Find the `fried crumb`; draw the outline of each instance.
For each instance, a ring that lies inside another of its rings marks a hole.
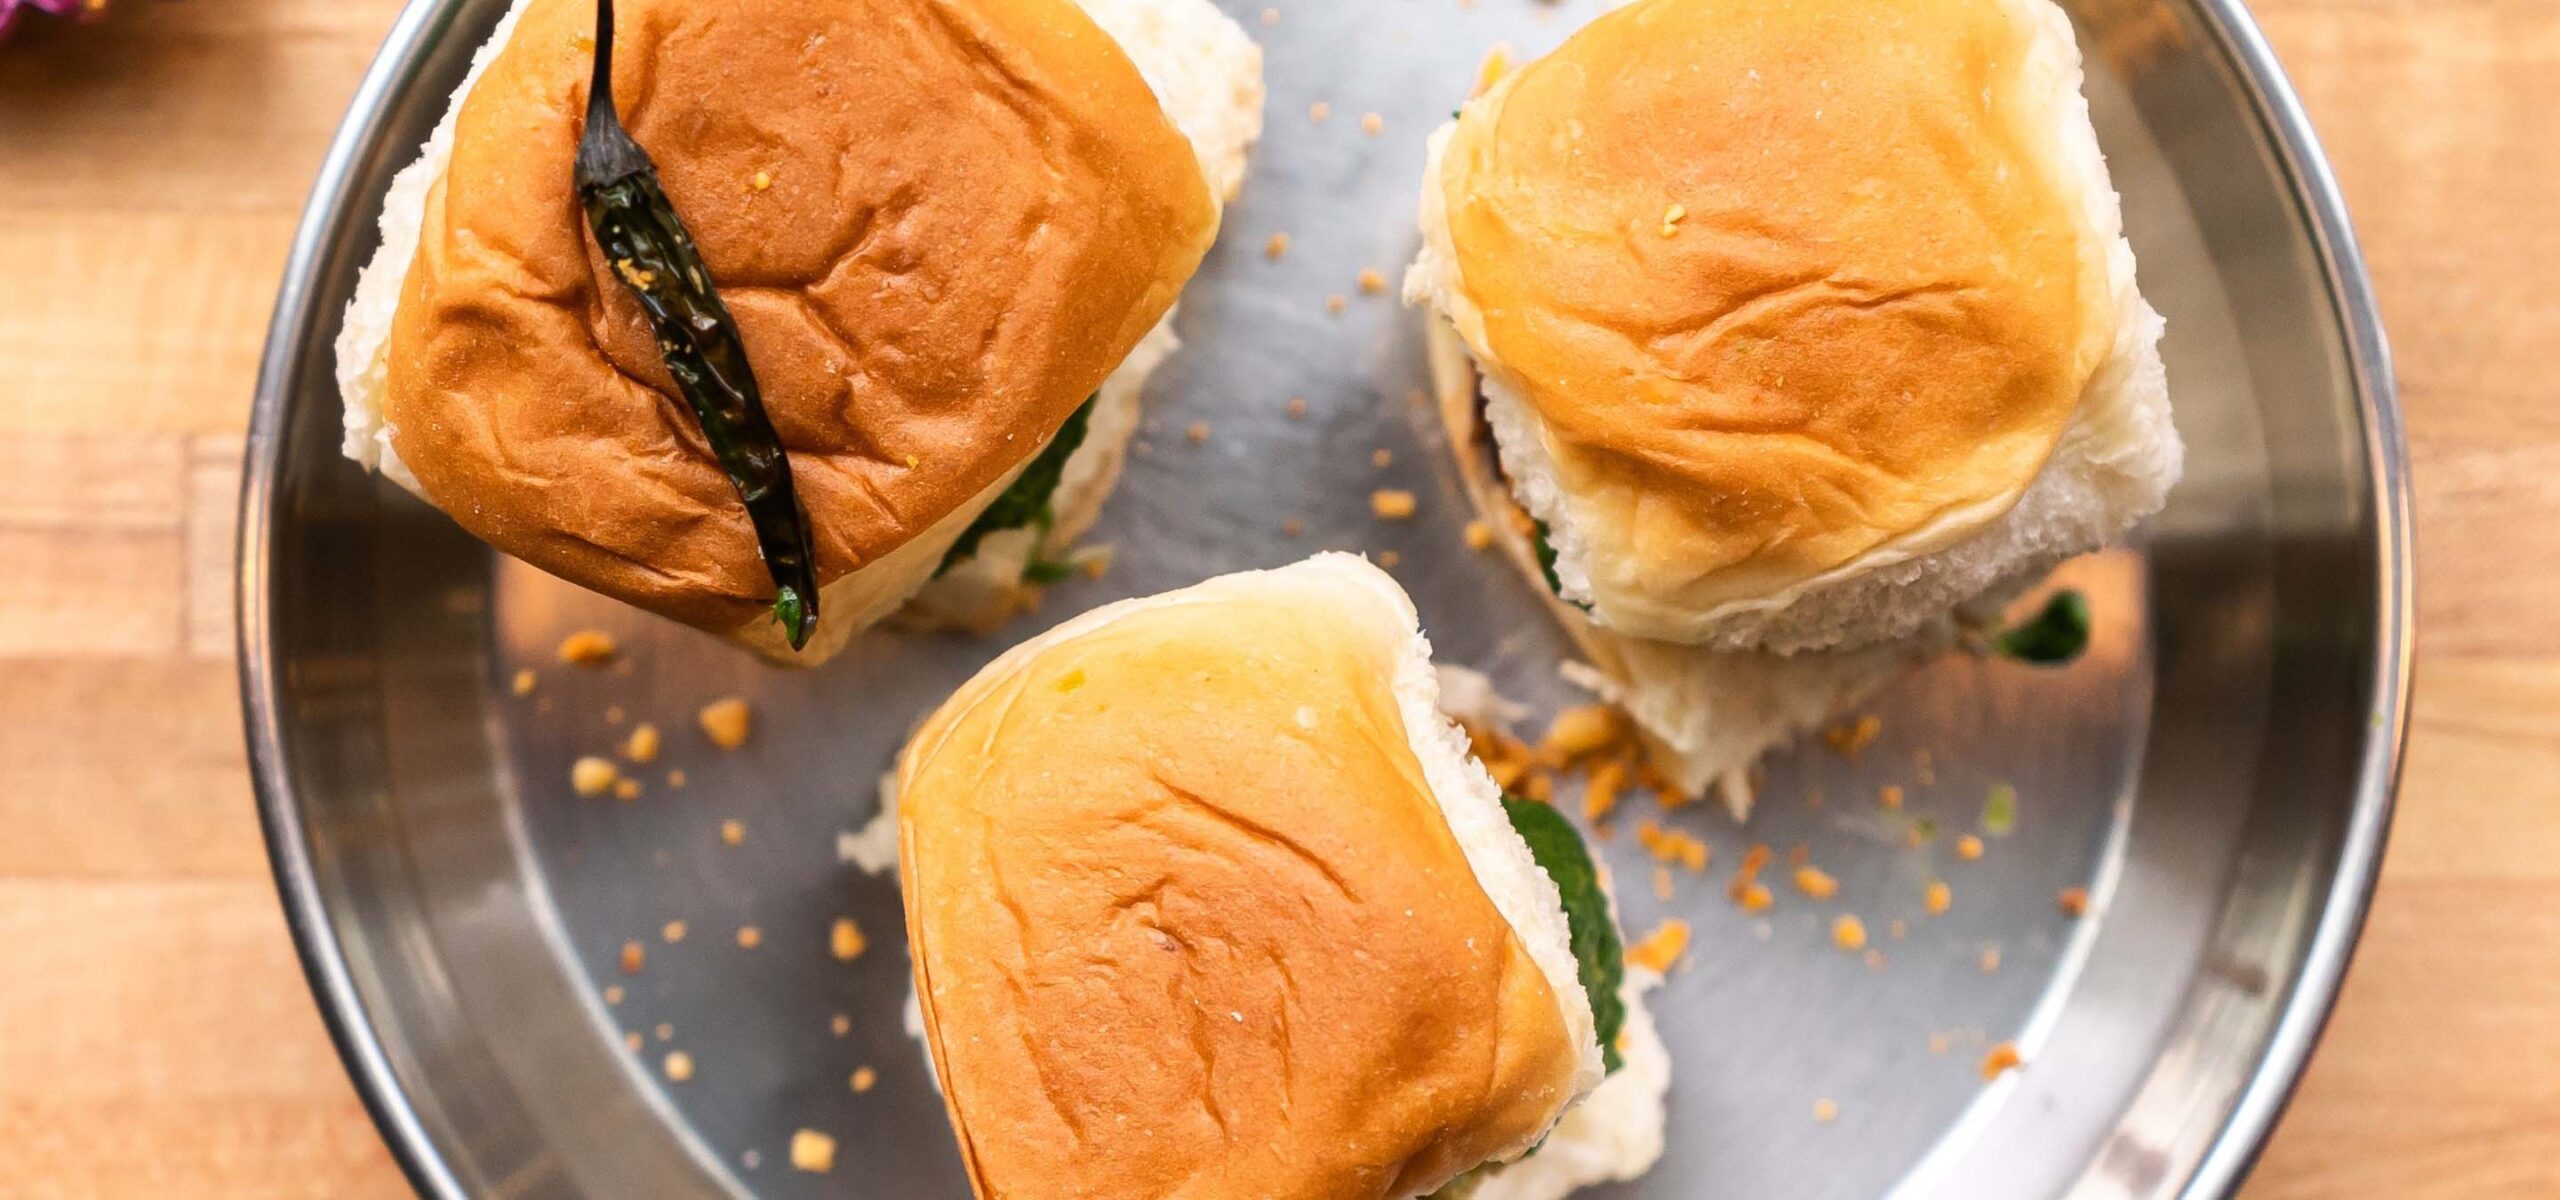
[[[1393,452],[1390,448],[1381,447],[1373,450],[1371,460],[1373,467],[1383,469],[1391,465],[1393,460]]]
[[[1687,214],[1685,206],[1676,202],[1667,206],[1662,216],[1659,228],[1660,235],[1666,239],[1677,236],[1679,224]]]
[[[1611,747],[1624,736],[1625,727],[1621,713],[1604,703],[1565,708],[1556,714],[1539,746],[1539,755],[1551,765],[1566,766]]]
[[[1813,1107],[1813,1117],[1818,1123],[1829,1124],[1836,1120],[1839,1114],[1839,1106],[1833,1099],[1823,1098],[1815,1101]]]
[[[638,1031],[627,1031],[624,1040],[627,1049],[635,1053],[642,1051],[645,1047],[645,1039]]]
[[[617,644],[611,636],[603,631],[590,629],[571,633],[560,642],[556,652],[561,662],[572,665],[593,666],[610,662],[618,652]]]
[[[1678,865],[1694,874],[1703,872],[1712,850],[1701,838],[1684,831],[1664,829],[1649,818],[1638,823],[1637,839],[1647,852],[1658,861]]]
[[[1900,918],[1895,918],[1888,923],[1888,937],[1893,940],[1901,940],[1907,937],[1908,931],[1908,926],[1906,921]]]
[[[1373,492],[1371,499],[1373,514],[1380,520],[1403,520],[1411,518],[1415,514],[1418,504],[1413,492],[1395,489],[1380,489]]]
[[[2002,964],[2001,950],[1995,946],[1983,948],[1977,962],[1980,970],[1984,974],[1998,973]]]
[[[1931,916],[1943,915],[1952,907],[1952,890],[1950,885],[1943,881],[1933,881],[1927,885],[1924,894],[1924,906]]]
[[[1863,953],[1862,962],[1872,971],[1883,971],[1887,964],[1887,959],[1879,949],[1869,948]]]
[[[1927,1041],[1929,1052],[1934,1055],[1943,1056],[1949,1051],[1950,1047],[1948,1036],[1944,1033],[1934,1031],[1929,1034]]]
[[[1376,561],[1378,566],[1382,569],[1391,570],[1399,565],[1402,557],[1398,551],[1390,549],[1379,552]]]
[[[662,928],[662,936],[664,941],[670,944],[680,943],[685,937],[688,931],[688,924],[680,919],[667,921]]]
[[[1285,407],[1286,415],[1292,419],[1303,419],[1309,414],[1309,404],[1305,397],[1293,396],[1288,399]]]
[[[2003,1041],[1991,1047],[1982,1060],[1980,1066],[1981,1076],[1987,1082],[1992,1081],[2011,1070],[2021,1068],[2025,1062],[2014,1042]]]
[[[1916,749],[1913,756],[1915,779],[1922,786],[1934,786],[1935,782],[1933,756],[1927,748]]]
[[[1984,853],[1984,843],[1980,837],[1970,834],[1959,836],[1956,845],[1956,853],[1959,858],[1966,861],[1975,861],[1981,859]]]
[[[1756,882],[1745,882],[1735,886],[1732,892],[1733,898],[1744,912],[1755,914],[1765,912],[1774,905],[1774,895],[1766,885]]]
[[[1657,865],[1652,869],[1652,884],[1653,892],[1657,900],[1667,902],[1673,898],[1674,890],[1674,879],[1668,867]]]
[[[832,1172],[836,1153],[836,1143],[833,1137],[813,1130],[801,1129],[794,1132],[790,1145],[790,1161],[794,1168],[805,1173],[825,1174]]]
[[[877,1071],[869,1066],[861,1066],[854,1071],[850,1079],[851,1090],[857,1094],[868,1093],[877,1083]]]
[[[1204,444],[1210,437],[1210,427],[1206,421],[1195,421],[1186,428],[1186,437],[1193,445]]]
[[[662,736],[654,724],[643,722],[634,727],[625,742],[623,751],[626,758],[638,763],[651,763],[658,757],[662,746]]]
[[[1303,522],[1297,518],[1288,518],[1282,523],[1281,532],[1284,537],[1294,539],[1300,537],[1304,530]]]
[[[695,1072],[695,1065],[693,1059],[687,1052],[680,1050],[671,1050],[663,1058],[663,1070],[666,1077],[672,1082],[684,1082],[692,1078]]]
[[[636,940],[627,940],[620,949],[619,959],[620,969],[627,974],[638,974],[646,967],[646,950],[644,945]]]
[[[586,797],[600,796],[611,790],[619,777],[618,768],[608,759],[593,755],[580,757],[572,764],[570,779],[574,792],[578,795]]]
[[[618,726],[627,721],[627,714],[623,706],[616,704],[606,706],[602,719],[609,725]]]
[[[830,1017],[830,1032],[836,1037],[841,1038],[849,1034],[852,1026],[851,1018],[846,1014],[838,1013]]]
[[[1839,890],[1839,884],[1836,878],[1816,867],[1809,865],[1796,867],[1793,873],[1793,882],[1797,889],[1808,897],[1818,900],[1827,900],[1836,896]]]
[[[1495,531],[1489,523],[1481,519],[1475,519],[1468,522],[1464,528],[1463,536],[1464,544],[1472,551],[1482,551],[1491,547],[1495,539]]]
[[[854,920],[850,918],[838,918],[832,924],[830,936],[831,953],[839,961],[851,961],[860,957],[867,948],[867,940]]]
[[[1851,914],[1843,914],[1833,920],[1831,927],[1832,940],[1841,949],[1854,952],[1866,947],[1868,939],[1865,927],[1861,919]]]
[[[1808,843],[1799,842],[1789,848],[1787,855],[1787,860],[1791,868],[1807,866],[1810,862],[1810,848]]]
[[[514,695],[520,697],[531,694],[537,688],[538,678],[536,673],[531,667],[517,670],[513,677],[511,687]]]
[[[1880,806],[1889,811],[1901,811],[1904,805],[1905,793],[1901,786],[1888,784],[1881,787],[1878,794]]]
[[[1356,285],[1363,294],[1372,295],[1382,294],[1386,290],[1387,284],[1386,277],[1375,268],[1363,267],[1356,276]]]
[[[1363,113],[1360,124],[1363,133],[1368,136],[1375,137],[1380,135],[1383,130],[1383,118],[1381,114],[1374,112]]]
[[[1285,256],[1291,246],[1291,236],[1285,232],[1274,232],[1265,240],[1264,251],[1267,259],[1277,261]]]
[[[737,945],[743,949],[755,949],[761,945],[763,936],[759,928],[752,925],[739,927],[736,936]]]
[[[1260,23],[1266,27],[1276,26],[1279,22],[1281,17],[1280,10],[1275,7],[1266,7],[1260,10],[1259,17]]]
[[[1595,824],[1606,818],[1617,805],[1626,775],[1625,764],[1612,761],[1600,764],[1592,771],[1586,784],[1584,803],[1584,814],[1587,820]]]
[[[1660,974],[1667,974],[1672,966],[1687,952],[1691,930],[1687,922],[1674,918],[1666,918],[1642,939],[1626,951],[1625,960],[1629,965],[1640,966]]]
[[[624,802],[636,801],[643,793],[644,786],[641,780],[631,777],[622,777],[615,781],[612,790],[617,799]]]
[[[653,1030],[656,1039],[661,1042],[671,1041],[674,1035],[674,1027],[671,1023],[661,1022]]]
[[[743,746],[749,738],[751,730],[751,711],[746,700],[738,697],[728,697],[713,702],[700,709],[697,716],[699,726],[715,745],[723,750],[734,750]]]
[[[1341,315],[1348,308],[1348,298],[1344,294],[1338,293],[1328,294],[1323,303],[1328,314]]]
[[[1880,718],[1871,714],[1858,716],[1855,720],[1834,725],[1826,729],[1823,736],[1826,744],[1838,755],[1854,760],[1864,748],[1880,735],[1882,726]]]
[[[1319,124],[1328,121],[1332,112],[1332,107],[1329,102],[1319,101],[1309,104],[1308,115],[1310,121]]]
[[[2076,918],[2086,915],[2089,905],[2089,894],[2086,888],[2076,886],[2063,889],[2057,895],[2057,905],[2065,915]]]
[[[602,988],[602,997],[607,1006],[619,1006],[623,1001],[626,994],[625,989],[620,984],[612,984]]]
[[[742,844],[746,836],[746,830],[742,823],[735,819],[724,819],[719,826],[720,839],[727,845],[734,846]]]
[[[773,178],[769,171],[759,170],[751,177],[750,185],[753,190],[760,192],[768,190],[772,186]]]
[[[672,790],[681,790],[687,786],[689,778],[685,770],[679,768],[669,770],[666,774],[665,779],[667,786]]]

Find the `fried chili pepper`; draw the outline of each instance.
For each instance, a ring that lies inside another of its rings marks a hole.
[[[809,521],[796,496],[787,455],[761,403],[760,391],[733,318],[712,283],[692,237],[663,190],[653,162],[620,123],[611,92],[612,0],[598,0],[593,73],[585,124],[576,156],[575,182],[587,220],[613,272],[633,293],[648,316],[667,369],[699,421],[700,427],[749,514],[776,590],[772,609],[794,651],[805,645],[818,620],[818,594]]]

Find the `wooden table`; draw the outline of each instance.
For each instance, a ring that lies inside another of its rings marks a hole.
[[[258,347],[289,237],[326,140],[395,8],[393,0],[119,0],[119,20],[80,32],[41,30],[0,54],[0,978],[0,1190],[14,1196],[400,1196],[405,1188],[347,1083],[303,985],[276,903],[251,810],[232,674],[229,559],[239,456]],[[2403,804],[2368,935],[2328,1038],[2248,1193],[2249,1197],[2560,1197],[2560,605],[2543,579],[2560,559],[2560,287],[2560,5],[2551,0],[2263,0],[2259,12],[2324,136],[2358,221],[2395,344],[2417,477],[2422,577],[2419,689]]]

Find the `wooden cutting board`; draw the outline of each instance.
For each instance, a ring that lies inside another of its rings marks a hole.
[[[273,894],[250,805],[231,666],[229,559],[239,452],[260,339],[290,234],[326,141],[396,6],[389,0],[118,0],[114,21],[81,31],[35,29],[0,53],[0,1191],[12,1196],[400,1196],[406,1189],[350,1089],[304,988]],[[2398,355],[2418,490],[2422,662],[2403,806],[2369,932],[2332,1030],[2247,1196],[2492,1199],[2560,1197],[2560,608],[2548,581],[2560,544],[2560,23],[2554,0],[2265,0],[2259,14],[2302,91],[2351,199]]]

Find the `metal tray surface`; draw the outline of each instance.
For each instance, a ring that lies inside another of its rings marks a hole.
[[[838,862],[835,838],[873,813],[876,781],[912,722],[1002,647],[1088,606],[1331,548],[1393,554],[1443,661],[1475,666],[1542,714],[1579,699],[1555,674],[1566,644],[1505,564],[1462,548],[1463,500],[1427,406],[1419,320],[1354,282],[1364,266],[1400,275],[1424,144],[1497,40],[1535,53],[1596,13],[1593,2],[1316,0],[1230,5],[1266,48],[1271,103],[1252,175],[1179,317],[1186,348],[1153,380],[1139,448],[1093,539],[1118,551],[1104,578],[1074,580],[991,639],[884,633],[816,672],[785,672],[492,555],[434,512],[341,460],[329,346],[389,180],[430,128],[503,0],[417,0],[400,19],[349,112],[289,262],[258,393],[240,542],[242,677],[260,800],[282,891],[315,990],[361,1091],[421,1193],[438,1197],[966,1197],[941,1108],[900,1014],[908,990],[895,882]],[[2317,1036],[2357,930],[2386,827],[2405,700],[2409,568],[2405,484],[2385,351],[2346,223],[2311,137],[2256,31],[2231,1],[2081,0],[2093,103],[2151,300],[2168,316],[2170,380],[2190,458],[2186,481],[2138,544],[2066,567],[2101,615],[2092,652],[2062,671],[1953,657],[1899,684],[1872,704],[1884,732],[1852,760],[1816,743],[1776,757],[1748,827],[1699,805],[1659,819],[1705,837],[1716,861],[1659,901],[1634,838],[1605,842],[1631,933],[1677,915],[1697,928],[1690,959],[1651,1000],[1676,1057],[1669,1151],[1648,1178],[1592,1197],[2157,1197],[2226,1195],[2247,1168]],[[1726,901],[1723,881],[1750,844],[1802,845],[1844,885],[1829,905],[1792,895],[1758,918]],[[649,720],[668,746],[633,802],[573,797],[568,766]],[[1997,784],[2019,795],[2017,827],[1977,863],[1951,853]],[[753,701],[752,743],[722,755],[694,727],[698,705],[731,694]],[[612,670],[558,667],[557,640],[588,626],[612,631],[624,652]],[[787,1148],[799,1128],[839,1140],[832,1175],[795,1172]],[[1834,949],[1826,928],[1838,911],[1864,918],[1881,961]],[[1987,1086],[1976,1069],[1985,1044],[2015,1038],[2029,1065]],[[1422,497],[1416,520],[1376,522],[1368,493],[1392,485]],[[847,964],[826,950],[835,918],[857,919],[873,949]],[[1923,886],[1951,881],[1954,910],[1925,919]],[[2056,892],[2088,886],[2090,915],[2065,917]],[[1919,817],[1947,834],[1916,850],[1902,834]],[[663,1056],[682,1049],[696,1074],[670,1083]],[[647,947],[640,974],[617,964],[626,940]],[[1906,789],[1899,817],[1876,803],[1884,784]]]

